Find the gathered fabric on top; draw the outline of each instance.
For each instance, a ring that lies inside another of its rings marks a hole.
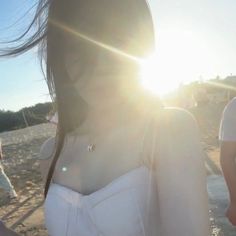
[[[119,177],[103,188],[88,195],[84,195],[61,185],[53,183],[51,185],[45,203],[45,222],[50,236],[155,236],[160,235],[160,226],[158,202],[157,188],[155,182],[154,173],[145,166],[141,166]]]

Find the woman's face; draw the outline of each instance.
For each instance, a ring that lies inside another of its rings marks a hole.
[[[137,68],[137,65],[129,59],[125,58],[99,46],[81,39],[77,39],[71,40],[71,39],[66,42],[65,65],[69,78],[73,83],[80,96],[87,102],[89,106],[98,108],[101,107],[113,106],[122,102],[132,85],[131,85],[134,80],[134,72]]]

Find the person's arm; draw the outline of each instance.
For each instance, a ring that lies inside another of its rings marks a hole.
[[[228,103],[223,112],[221,122],[219,135],[220,143],[220,161],[222,169],[225,179],[229,192],[230,198],[230,203],[228,208],[226,212],[226,216],[233,225],[236,225],[236,99],[233,99]]]
[[[191,235],[198,236],[206,236],[210,235],[208,198],[206,184],[206,173],[203,158],[203,153],[200,144],[198,129],[196,122],[190,113],[180,109],[165,109],[157,128],[157,132],[155,158],[156,179],[158,191],[162,232],[166,236],[187,236]]]
[[[228,188],[230,196],[230,203],[226,214],[228,218],[233,225],[236,225],[236,142],[223,141],[221,142],[220,151],[220,160],[222,169]]]

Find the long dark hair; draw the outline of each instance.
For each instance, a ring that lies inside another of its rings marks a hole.
[[[65,45],[66,36],[78,37],[78,44],[84,42],[86,50],[93,48],[94,52],[96,48],[101,47],[105,50],[109,50],[114,47],[118,51],[136,58],[144,57],[154,50],[155,46],[155,39],[152,19],[149,7],[145,0],[43,0],[39,0],[35,16],[28,28],[20,37],[10,42],[11,43],[23,42],[16,46],[0,50],[0,56],[17,56],[37,46],[41,62],[46,71],[45,76],[49,91],[52,98],[56,105],[58,113],[58,123],[56,141],[57,144],[53,155],[53,159],[49,171],[47,181],[45,187],[45,197],[46,197],[53,173],[63,145],[66,134],[72,131],[82,123],[86,116],[87,105],[85,101],[81,98],[70,80],[64,65]],[[93,66],[83,53],[82,60],[87,60],[85,65],[89,67]],[[91,53],[90,49],[87,54]]]

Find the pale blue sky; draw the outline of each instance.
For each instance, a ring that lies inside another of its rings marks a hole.
[[[176,75],[178,81],[188,82],[197,79],[201,76],[206,79],[214,77],[218,75],[222,77],[232,74],[236,74],[236,0],[200,0],[196,1],[182,0],[150,0],[150,2],[157,31],[157,51],[161,60],[160,67],[165,68],[164,73],[169,70]],[[14,59],[8,59],[0,60],[0,83],[1,87],[0,98],[0,109],[15,110],[40,102],[44,102],[49,100],[48,91],[37,61],[35,52],[31,52]],[[8,27],[24,14],[24,12],[37,0],[1,0],[0,15],[0,39],[10,38],[12,35],[16,35],[24,29],[32,16],[32,11],[13,27]]]
[[[0,109],[11,110],[15,111],[23,107],[33,105],[37,103],[49,101],[50,97],[48,93],[47,87],[39,65],[36,52],[32,51],[16,58],[4,59],[0,59],[0,84],[1,88],[0,97]],[[0,40],[10,39],[13,37],[18,35],[29,23],[33,15],[32,11],[22,18],[27,10],[31,8],[36,0],[1,0],[0,9]],[[17,20],[23,18],[19,21]]]

